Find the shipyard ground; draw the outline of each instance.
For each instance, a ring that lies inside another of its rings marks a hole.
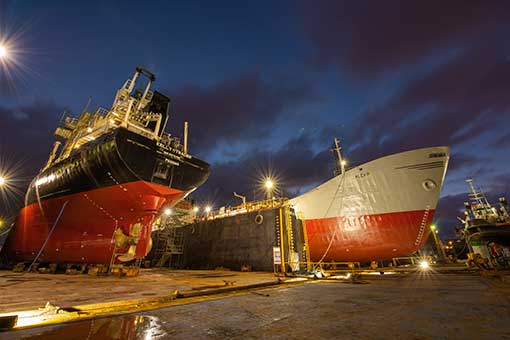
[[[42,327],[32,327],[0,333],[1,339],[58,339],[62,338],[85,339],[146,339],[150,338],[195,339],[408,339],[510,339],[510,275],[504,273],[494,277],[482,276],[478,273],[456,272],[420,272],[364,276],[360,284],[337,281],[311,281],[262,287],[207,296],[196,296],[195,292],[221,287],[225,284],[223,280],[236,281],[235,285],[272,284],[275,278],[270,274],[224,272],[166,271],[148,271],[138,278],[98,278],[42,274],[25,274],[18,278],[12,273],[3,273],[0,279],[2,287],[1,305],[3,309],[24,309],[28,306],[40,306],[48,300],[54,305],[71,306],[94,302],[132,299],[167,294],[175,288],[193,293],[188,297],[161,303],[144,310],[142,300],[138,300],[140,310],[133,313],[133,305],[128,303],[127,314],[115,312],[116,316],[101,317],[81,316],[82,320]]]

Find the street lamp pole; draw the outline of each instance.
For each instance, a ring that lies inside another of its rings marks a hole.
[[[437,251],[439,256],[442,261],[446,261],[446,254],[443,246],[438,236],[439,229],[438,231],[437,227],[434,224],[430,226],[431,233],[432,233]]]

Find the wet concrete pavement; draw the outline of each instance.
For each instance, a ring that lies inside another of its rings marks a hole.
[[[5,333],[0,333],[0,338],[11,339],[25,338],[30,339],[163,339],[394,339],[510,339],[510,284],[507,276],[502,279],[488,279],[475,274],[405,274],[392,276],[367,276],[367,284],[357,284],[333,282],[318,282],[252,291],[245,294],[222,298],[135,314]]]
[[[247,273],[230,271],[205,271],[142,269],[138,277],[124,277],[106,276],[100,277],[84,275],[47,274],[29,273],[14,273],[10,271],[0,271],[0,313],[19,311],[44,307],[47,301],[56,306],[64,307],[124,300],[163,296],[167,296],[176,290],[181,291],[205,291],[209,289],[215,289],[227,282],[239,286],[276,281],[274,273],[256,272]]]

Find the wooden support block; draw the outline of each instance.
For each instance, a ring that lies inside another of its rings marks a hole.
[[[15,272],[23,272],[25,269],[25,264],[22,262],[17,264],[13,267],[12,271]]]
[[[51,263],[49,266],[50,273],[55,274],[57,270],[58,266],[58,264],[56,263]]]

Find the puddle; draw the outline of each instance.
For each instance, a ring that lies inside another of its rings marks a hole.
[[[4,333],[0,333],[0,338],[8,340],[13,339],[31,339],[35,340],[40,339],[50,340],[55,339],[78,339],[101,340],[123,340],[146,339],[162,339],[167,335],[160,326],[160,322],[158,318],[150,316],[138,315],[130,315],[126,316],[99,319],[69,323],[60,325],[43,327],[35,329],[22,330]]]

